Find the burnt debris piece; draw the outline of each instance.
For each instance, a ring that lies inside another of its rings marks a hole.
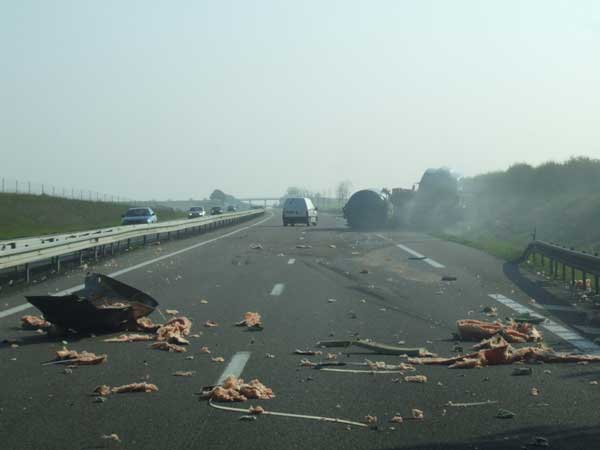
[[[26,296],[26,299],[43,313],[45,319],[64,331],[72,330],[77,331],[114,331],[130,329],[137,329],[136,320],[152,313],[159,304],[156,300],[140,290],[102,274],[90,273],[85,277],[84,288],[69,295],[59,296],[44,295],[40,296]]]

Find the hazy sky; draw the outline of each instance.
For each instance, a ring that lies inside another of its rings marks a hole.
[[[550,159],[562,160],[576,153],[600,158],[600,1],[457,1],[246,0],[184,1],[54,1],[0,0],[0,176],[95,190],[138,198],[202,198],[218,187],[237,196],[281,194],[291,184],[325,191],[344,178],[352,181],[354,188],[409,186],[429,167],[447,166],[465,175],[504,168],[517,161],[537,163]]]

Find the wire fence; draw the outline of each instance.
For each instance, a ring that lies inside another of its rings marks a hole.
[[[95,202],[118,203],[131,203],[136,202],[132,199],[127,197],[72,187],[67,187],[50,184],[37,183],[25,180],[2,177],[0,181],[0,193],[12,193],[34,195],[44,195],[61,198]]]

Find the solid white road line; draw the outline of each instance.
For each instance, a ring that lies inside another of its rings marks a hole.
[[[288,260],[288,264],[290,265],[295,263],[295,259],[293,258],[292,258]]]
[[[539,325],[542,327],[556,335],[578,349],[587,353],[600,353],[600,346],[592,342],[575,332],[547,318],[545,322]],[[545,318],[545,317],[511,299],[499,294],[489,294],[490,297],[519,313],[529,313],[531,316],[541,318]]]
[[[270,295],[274,296],[278,296],[282,294],[284,290],[285,286],[283,283],[279,283],[275,284],[270,294]]]
[[[160,261],[189,251],[225,238],[246,230],[261,224],[272,218],[273,214],[272,213],[266,218],[249,226],[243,227],[220,236],[204,241],[174,252],[160,256],[126,268],[117,271],[109,274],[110,277],[116,277],[129,272],[142,268]],[[33,307],[30,303],[25,303],[3,311],[0,311],[0,319],[8,316]],[[67,295],[83,288],[83,285],[79,285],[53,294],[58,296],[63,295]]]
[[[222,385],[224,381],[228,376],[232,375],[239,378],[243,371],[245,366],[248,361],[250,357],[251,353],[246,351],[236,352],[229,363],[226,367],[221,375],[216,382],[215,385]]]

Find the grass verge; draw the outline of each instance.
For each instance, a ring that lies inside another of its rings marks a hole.
[[[0,240],[57,233],[62,233],[120,225],[121,216],[127,209],[129,205],[85,201],[53,197],[45,195],[36,195],[0,193]],[[165,221],[186,217],[185,213],[163,207],[153,207],[157,214],[159,221]]]

